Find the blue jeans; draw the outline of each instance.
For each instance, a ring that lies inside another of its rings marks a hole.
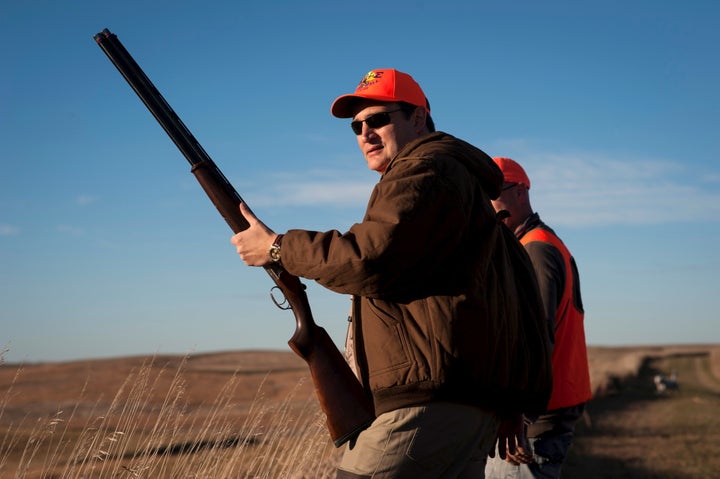
[[[550,414],[541,416],[530,429],[528,440],[530,448],[533,453],[533,460],[530,464],[514,465],[499,457],[497,450],[494,458],[488,458],[485,471],[485,479],[559,479],[561,475],[561,469],[573,441],[575,424],[584,411],[584,404],[573,407],[555,411]]]

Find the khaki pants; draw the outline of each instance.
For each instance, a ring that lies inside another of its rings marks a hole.
[[[349,443],[339,466],[337,474],[337,479],[432,479],[483,478],[486,458],[495,441],[499,420],[495,414],[477,408],[451,403],[433,403],[422,406],[403,408],[380,415],[356,440]]]

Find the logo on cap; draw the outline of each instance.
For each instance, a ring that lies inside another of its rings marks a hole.
[[[362,79],[358,85],[356,92],[357,91],[368,88],[368,87],[377,82],[382,78],[384,72],[380,71],[374,71],[374,70],[367,73]]]

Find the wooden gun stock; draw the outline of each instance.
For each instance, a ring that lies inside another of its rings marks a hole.
[[[304,359],[308,364],[321,407],[326,416],[327,427],[336,447],[353,438],[374,420],[374,409],[371,397],[365,392],[346,361],[325,330],[314,322],[305,290],[305,285],[295,276],[290,274],[279,265],[273,264],[264,267],[283,294],[296,319],[296,331],[288,343],[294,352]],[[105,29],[93,37],[190,163],[192,172],[212,202],[234,232],[244,231],[249,225],[239,210],[239,205],[243,200],[202,147],[197,141],[114,34]]]

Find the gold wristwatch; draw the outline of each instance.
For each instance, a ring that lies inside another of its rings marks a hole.
[[[277,235],[273,243],[270,247],[269,252],[270,257],[272,262],[279,263],[281,260],[281,243],[283,235]]]

